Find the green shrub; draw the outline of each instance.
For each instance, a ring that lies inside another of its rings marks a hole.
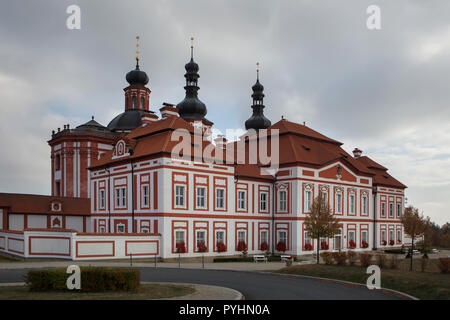
[[[135,291],[140,285],[140,271],[136,269],[121,268],[81,267],[81,291],[86,292],[121,291]],[[64,290],[68,290],[66,282],[70,274],[66,274],[66,269],[53,269],[51,270],[35,270],[29,271],[26,277],[26,283],[31,291],[41,291]]]
[[[333,263],[333,257],[331,253],[332,252],[323,252],[321,253],[320,254],[320,255],[326,265],[332,265]]]
[[[371,262],[372,260],[373,255],[370,253],[361,253],[359,257],[360,259],[360,263],[362,267],[366,268],[372,264]]]
[[[332,254],[334,261],[335,259],[336,264],[341,265],[345,265],[346,263],[347,257],[347,253],[345,252],[333,252]]]
[[[393,254],[403,254],[406,252],[402,249],[387,249],[383,251],[386,253]]]

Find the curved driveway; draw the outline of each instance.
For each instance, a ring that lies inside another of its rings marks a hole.
[[[218,270],[196,269],[158,268],[138,268],[141,272],[141,281],[168,282],[180,282],[222,286],[237,290],[244,294],[245,298],[249,300],[259,299],[266,300],[332,299],[367,300],[390,299],[400,299],[393,295],[377,291],[372,291],[360,286],[345,285],[327,281],[323,281],[299,277],[295,277],[266,273],[257,273],[237,271],[224,271]],[[8,270],[0,270],[0,283],[15,282],[22,282],[28,269],[10,269]]]

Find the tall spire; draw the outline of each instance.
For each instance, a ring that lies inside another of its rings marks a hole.
[[[136,36],[136,43],[137,41],[136,46],[136,69],[139,69],[139,62],[140,58],[139,56],[140,52],[139,45],[139,41],[140,37],[138,36]]]
[[[198,86],[198,80],[200,76],[198,73],[199,69],[198,64],[194,62],[193,55],[193,42],[194,38],[191,38],[191,58],[189,62],[185,65],[186,72],[184,76],[186,79],[186,85],[184,88],[186,92],[186,95],[183,101],[180,102],[177,106],[179,113],[180,117],[184,119],[195,120],[203,120],[207,112],[206,105],[198,99],[198,90],[200,89]]]
[[[260,129],[264,129],[268,128],[271,124],[270,120],[265,117],[263,111],[265,107],[263,103],[264,93],[264,87],[259,81],[259,76],[260,66],[258,61],[257,66],[257,76],[256,74],[257,79],[255,85],[252,86],[253,94],[252,93],[253,103],[252,107],[253,111],[253,114],[245,123],[246,130],[253,129],[258,131]]]

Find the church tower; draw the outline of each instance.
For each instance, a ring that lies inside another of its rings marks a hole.
[[[207,109],[205,104],[198,99],[198,91],[200,89],[198,86],[199,73],[198,75],[199,68],[198,64],[194,62],[193,57],[193,45],[191,45],[191,59],[185,66],[186,72],[184,76],[186,79],[186,85],[184,88],[186,92],[186,95],[183,101],[182,101],[176,106],[179,111],[180,117],[186,120],[197,121],[205,120],[205,117],[207,113]],[[190,40],[193,41],[193,38]]]
[[[271,124],[270,120],[265,117],[263,111],[265,107],[263,103],[264,93],[264,87],[259,81],[259,63],[257,63],[257,80],[255,84],[252,88],[253,92],[252,96],[253,100],[253,106],[252,104],[253,113],[251,117],[245,122],[245,126],[246,130],[253,129],[257,131],[261,129],[267,129]]]

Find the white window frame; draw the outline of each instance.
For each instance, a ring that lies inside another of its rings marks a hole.
[[[362,230],[361,233],[361,242],[365,241],[366,242],[368,243],[368,231],[366,230]]]
[[[116,232],[119,233],[125,233],[125,224],[121,223],[120,223],[116,225]],[[120,231],[120,228],[123,228],[123,231]]]
[[[237,233],[237,244],[241,241],[242,241],[247,245],[246,231],[244,230],[238,230]],[[240,235],[243,235],[243,239],[241,239]]]
[[[99,227],[99,233],[106,233],[106,226],[102,225],[100,226]]]
[[[356,198],[354,193],[350,193],[349,196],[349,214],[355,215],[356,213],[355,206],[356,208],[355,201]]]
[[[304,211],[307,212],[311,212],[312,204],[312,197],[313,193],[312,190],[305,190],[304,192],[304,196],[305,200],[304,202],[305,206]]]
[[[352,239],[355,243],[356,245],[356,231],[354,230],[349,230],[348,233],[348,241],[350,242]],[[351,236],[352,235],[354,236]]]
[[[225,244],[225,230],[216,230],[215,234],[216,246],[219,243],[221,243]],[[220,235],[221,233],[222,237],[221,241],[218,240],[220,240],[218,236],[219,233]]]
[[[401,231],[399,228],[397,231],[397,242],[400,240],[398,239],[402,240],[401,237],[402,239],[401,235]]]
[[[115,193],[114,191],[115,199],[115,207],[118,208],[126,208],[126,186],[118,186],[120,187],[115,187]]]
[[[207,242],[206,235],[206,230],[196,230],[196,248],[198,251],[199,237],[200,239],[199,234],[202,234],[203,242],[203,243],[206,247],[206,240]]]
[[[142,207],[149,207],[150,205],[150,191],[149,184],[143,184],[141,187],[141,203]]]
[[[368,213],[368,209],[367,211],[368,204],[367,206],[368,202],[368,197],[365,195],[363,195],[361,201],[362,202],[361,205],[361,214],[363,215],[367,215]]]
[[[175,230],[174,234],[175,240],[174,238],[175,245],[175,249],[177,243],[182,242],[186,245],[184,246],[188,245],[186,243],[186,231],[184,230],[182,230],[178,229],[180,230]],[[178,237],[179,234],[182,234],[182,237],[180,238]],[[180,239],[180,241],[178,240]]]
[[[281,189],[283,190],[278,190],[278,211],[281,212],[287,212],[287,190],[285,189]],[[284,194],[283,198],[282,195],[282,194]]]
[[[381,205],[381,214],[380,212],[381,217],[386,217],[386,202],[382,202]]]
[[[238,189],[237,194],[238,210],[246,210],[246,197],[247,191],[245,190],[239,190]],[[240,195],[244,195],[242,197],[242,199]]]
[[[386,236],[386,230],[381,230],[381,241],[387,241]]]
[[[335,211],[337,213],[342,214],[343,210],[342,204],[343,194],[341,192],[337,192],[336,194],[336,198]]]
[[[389,230],[388,235],[389,240],[388,243],[392,240],[395,244],[395,237],[394,239],[395,235],[394,230]]]
[[[260,244],[265,243],[268,245],[269,245],[268,238],[268,230],[260,230]]]
[[[217,209],[225,209],[225,188],[216,188],[215,195],[216,210]],[[220,190],[222,192],[222,196],[220,197],[218,193],[219,193]]]
[[[260,211],[263,212],[268,212],[268,192],[263,191],[265,192],[260,192]]]
[[[312,238],[310,236],[308,231],[304,231],[304,243],[305,245],[309,243],[312,247],[313,242],[312,244]]]
[[[105,189],[100,189],[99,192],[99,205],[98,203],[99,209],[105,209],[106,201],[105,196],[106,194]]]
[[[285,230],[278,230],[278,243],[281,242],[283,242],[287,247],[287,231]],[[282,241],[283,240],[285,241]]]
[[[175,196],[174,203],[175,208],[186,208],[186,186],[182,184],[176,184],[174,187]],[[182,193],[178,193],[178,190],[183,190],[183,192]]]
[[[401,217],[401,212],[402,208],[401,203],[397,203],[397,218]]]
[[[206,209],[207,195],[207,187],[205,186],[197,186],[196,189],[196,208],[201,209]],[[202,190],[201,192],[199,191]]]
[[[391,201],[391,203],[389,203],[389,217],[394,217],[394,205]]]

